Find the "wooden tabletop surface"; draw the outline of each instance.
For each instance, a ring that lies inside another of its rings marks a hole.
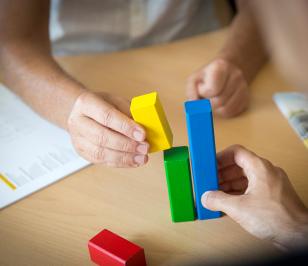
[[[22,200],[0,212],[0,265],[91,265],[88,254],[87,241],[104,227],[144,247],[148,265],[183,265],[184,262],[197,260],[210,261],[228,261],[246,256],[262,256],[279,253],[270,244],[256,239],[245,232],[234,222],[226,216],[215,220],[187,222],[175,224],[171,222],[164,170],[162,152],[150,155],[149,163],[145,166],[135,169],[113,169],[99,165],[91,166],[56,183]],[[185,82],[187,77],[191,72],[212,59],[226,36],[225,30],[168,44],[110,54],[98,54],[59,58],[58,60],[65,69],[91,89],[109,91],[128,98],[156,90],[159,94],[174,134],[174,146],[187,144],[187,136],[183,109]],[[307,150],[280,113],[272,100],[273,92],[291,90],[292,86],[286,83],[277,73],[271,65],[267,65],[260,73],[251,87],[251,104],[249,110],[237,118],[226,120],[214,117],[217,151],[237,142],[246,146],[285,169],[301,198],[308,204],[308,161]]]

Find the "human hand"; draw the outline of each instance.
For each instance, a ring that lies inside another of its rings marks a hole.
[[[275,166],[267,160],[260,157],[245,148],[238,145],[234,145],[221,152],[217,156],[219,175],[219,180],[221,191],[212,191],[204,193],[201,200],[204,207],[214,211],[221,211],[225,213],[238,223],[247,231],[258,238],[271,240],[276,245],[283,248],[294,248],[304,244],[308,244],[308,211],[294,190],[285,172],[280,168]]]
[[[241,113],[247,108],[249,99],[248,88],[248,84],[241,69],[227,60],[219,58],[192,74],[188,79],[186,92],[189,100],[196,100],[202,98],[207,98],[210,100],[214,113],[226,118],[235,116]]]
[[[68,130],[71,136],[74,147],[79,154],[87,160],[93,163],[101,163],[108,166],[119,167],[134,167],[142,165],[146,163],[148,159],[147,155],[149,148],[149,144],[145,141],[146,133],[144,129],[130,118],[130,113],[129,109],[130,103],[122,98],[113,96],[106,93],[97,94],[89,92],[83,92],[77,99],[73,107],[70,115],[68,119]]]

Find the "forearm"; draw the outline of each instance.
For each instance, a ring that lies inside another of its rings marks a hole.
[[[74,102],[83,89],[82,85],[75,81],[65,73],[53,59],[50,50],[50,43],[48,31],[49,17],[49,1],[33,0],[2,0],[0,3],[0,70],[2,82],[3,82],[33,108],[37,112],[46,118],[64,128],[66,128],[67,119]]]
[[[68,75],[59,67],[46,50],[34,44],[29,40],[16,40],[13,42],[7,43],[1,48],[0,57],[0,70],[4,83],[13,91],[17,94],[38,113],[52,122],[66,129],[67,119],[76,98],[80,95],[83,90],[83,86]]]
[[[248,83],[252,81],[258,71],[267,60],[267,56],[261,37],[259,33],[256,25],[252,17],[249,12],[245,6],[245,3],[239,2],[239,12],[234,19],[230,27],[230,30],[227,39],[219,53],[218,57],[221,57],[225,59],[238,66],[242,70],[245,77]]]

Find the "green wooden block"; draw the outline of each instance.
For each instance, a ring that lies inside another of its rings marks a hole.
[[[171,213],[172,221],[177,222],[191,221],[195,220],[195,210],[191,179],[190,166],[188,147],[184,146],[179,147],[174,147],[168,150],[164,150],[164,162],[166,174]]]

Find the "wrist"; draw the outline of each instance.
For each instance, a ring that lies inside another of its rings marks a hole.
[[[280,236],[275,239],[274,243],[280,247],[286,250],[296,250],[308,246],[308,210],[306,210],[306,211],[298,213],[293,220],[293,221],[286,225],[284,231],[283,229],[280,235]]]
[[[258,60],[250,56],[244,55],[243,51],[236,51],[224,48],[222,48],[218,54],[216,58],[220,58],[232,64],[238,68],[242,73],[244,77],[248,84],[250,84],[253,80],[257,74],[260,69],[263,65],[265,61],[265,57],[263,58],[260,54],[260,59]]]

